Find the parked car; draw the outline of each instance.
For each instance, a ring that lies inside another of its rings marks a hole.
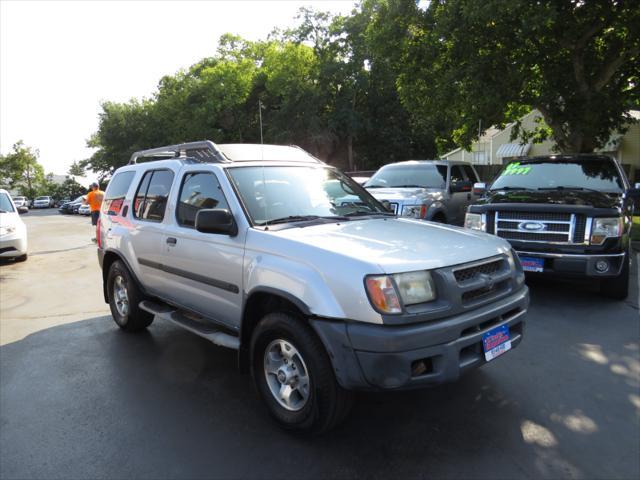
[[[70,202],[70,199],[66,198],[64,199],[59,199],[54,201],[54,207],[58,208],[62,206],[64,204]]]
[[[58,212],[65,214],[72,214],[77,212],[83,200],[83,196],[78,196],[75,200],[64,203],[59,207]]]
[[[156,318],[168,320],[219,345],[237,350],[241,371],[251,371],[257,389],[272,416],[285,428],[300,431],[325,431],[341,421],[351,408],[354,390],[384,390],[423,387],[457,379],[463,372],[481,366],[520,343],[529,299],[520,264],[505,239],[408,218],[397,218],[352,179],[296,147],[265,145],[219,145],[203,141],[134,153],[129,164],[116,170],[107,188],[97,228],[98,255],[103,274],[104,295],[116,324],[125,331],[141,331]],[[137,159],[160,154],[182,154],[181,158],[137,163]],[[350,202],[334,201],[347,197],[358,199]]]
[[[11,198],[6,190],[0,188],[0,258],[11,258],[19,262],[27,260],[27,230],[25,225],[19,215],[20,212],[24,213],[28,211],[27,206],[16,207]]]
[[[378,170],[364,186],[376,199],[388,203],[390,210],[400,216],[453,224],[463,225],[467,206],[477,198],[472,191],[472,185],[478,181],[478,175],[470,164],[460,162],[438,161],[407,161],[385,165]]]
[[[23,196],[17,196],[12,198],[13,201],[16,208],[24,207],[29,208],[29,202],[27,198]]]
[[[491,233],[508,240],[517,251],[525,271],[550,276],[600,279],[601,293],[620,300],[627,297],[629,284],[630,240],[634,200],[640,196],[640,190],[633,189],[620,165],[611,157],[599,155],[556,155],[521,159],[508,164],[487,190],[486,184],[478,184],[475,188],[486,192],[485,196],[469,208],[466,218],[466,227]]]
[[[87,204],[82,205],[82,203],[78,208],[78,214],[87,216],[91,214],[90,206]]]
[[[34,200],[33,204],[33,208],[52,208],[54,204],[54,201],[52,197],[48,196],[39,196]]]

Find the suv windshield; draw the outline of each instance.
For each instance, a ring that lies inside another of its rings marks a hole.
[[[352,216],[367,215],[390,214],[382,205],[352,179],[333,169],[301,166],[260,166],[258,167],[234,167],[227,170],[254,224],[263,225],[273,222],[290,222],[312,220],[323,218],[342,218]]]
[[[397,164],[383,167],[375,173],[371,179],[365,185],[366,188],[429,188],[444,189],[446,185],[447,168],[445,165],[423,164]]]
[[[14,212],[13,206],[8,195],[5,193],[0,193],[0,212]]]
[[[618,193],[624,189],[623,182],[613,160],[603,159],[577,159],[518,161],[509,164],[491,186],[491,190],[510,189],[531,189],[535,190],[572,189],[597,190],[603,192]]]

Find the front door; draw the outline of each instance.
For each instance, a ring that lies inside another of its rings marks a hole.
[[[458,165],[451,166],[450,181],[450,208],[449,210],[452,214],[451,223],[457,225],[463,225],[467,205],[468,206],[471,200],[471,184],[466,178],[461,167]]]
[[[198,232],[195,228],[196,213],[201,209],[229,209],[228,203],[221,189],[216,173],[194,167],[183,172],[176,202],[175,219],[168,228],[165,235],[165,269],[168,281],[168,288],[164,295],[169,299],[204,316],[233,328],[238,328],[242,306],[242,279],[245,231],[241,231],[234,238],[228,235],[204,233]]]

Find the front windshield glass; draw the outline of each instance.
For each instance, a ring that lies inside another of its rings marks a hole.
[[[6,193],[0,193],[0,211],[5,212],[14,212],[14,209],[9,197]]]
[[[429,188],[444,189],[446,185],[447,167],[444,165],[422,164],[402,164],[398,165],[390,165],[383,167],[374,174],[370,180],[366,182],[365,187],[368,188]]]
[[[274,222],[311,220],[317,218],[337,218],[364,215],[372,215],[389,214],[382,205],[352,179],[333,169],[301,166],[258,166],[254,167],[234,167],[227,170],[254,224],[263,225]]]
[[[509,164],[491,186],[491,190],[510,189],[531,189],[535,190],[574,189],[596,190],[606,192],[621,192],[623,188],[623,183],[619,173],[612,160],[600,159],[581,159],[571,160],[561,159],[563,160],[535,161],[529,162],[525,161],[515,162]]]

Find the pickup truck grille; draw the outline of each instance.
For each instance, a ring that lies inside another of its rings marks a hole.
[[[493,217],[491,222],[486,222],[495,228],[495,234],[503,239],[527,242],[544,242],[564,244],[582,244],[584,240],[586,224],[586,217],[582,215],[559,212],[536,212],[514,211],[498,211],[487,215]]]
[[[461,283],[475,278],[482,274],[488,275],[492,275],[500,270],[504,261],[502,260],[499,260],[488,263],[486,263],[466,268],[455,270],[453,272],[457,282]]]

